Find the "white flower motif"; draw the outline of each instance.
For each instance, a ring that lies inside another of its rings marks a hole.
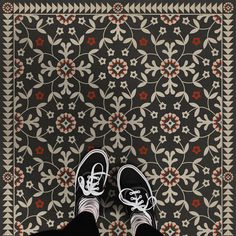
[[[48,219],[47,224],[49,228],[54,226],[54,221],[50,220],[49,221]]]
[[[113,49],[109,48],[108,52],[107,50],[108,56],[114,56],[115,52]]]
[[[75,216],[73,215],[75,215],[74,211],[70,211],[69,213],[68,211],[68,217],[73,219]]]
[[[203,170],[204,175],[209,174],[210,169],[206,167],[204,167]]]
[[[205,78],[209,78],[210,76],[210,72],[208,71],[204,71],[203,74],[204,79]]]
[[[174,28],[174,32],[177,36],[178,35],[181,33],[180,27],[176,27]]]
[[[48,17],[46,21],[48,25],[52,25],[54,22],[54,21],[52,17]]]
[[[62,144],[64,140],[62,136],[58,136],[56,140],[60,145],[61,142]]]
[[[78,23],[82,25],[86,24],[84,23],[86,22],[84,17],[81,17],[78,19]]]
[[[150,22],[154,25],[158,23],[158,19],[156,17],[152,17],[151,21]]]
[[[166,142],[166,136],[160,136],[159,141],[162,143]]]
[[[49,119],[54,118],[54,112],[50,111],[46,113],[48,114],[47,115]]]
[[[216,89],[220,87],[220,83],[218,81],[214,81],[212,86],[215,90]]]
[[[178,102],[177,102],[173,105],[174,107],[174,109],[179,110],[180,110],[181,106],[182,105]]]
[[[188,111],[184,111],[186,112],[182,112],[182,114],[183,118],[187,119],[189,116],[189,115]]]
[[[111,164],[115,163],[115,159],[116,160],[113,156],[110,156],[109,159],[109,163]]]
[[[159,215],[162,220],[162,218],[166,218],[166,214],[167,216],[166,212],[162,211],[161,212],[160,210]]]
[[[220,195],[220,191],[218,190],[213,190],[212,196],[213,195],[215,197],[221,196]]]
[[[24,160],[25,159],[21,156],[20,156],[16,158],[17,162],[17,163],[22,164]]]
[[[178,144],[181,140],[180,136],[178,135],[179,136],[174,136],[174,142],[176,142]]]
[[[99,79],[102,80],[106,79],[106,73],[102,72],[99,74]]]
[[[184,227],[188,227],[190,222],[186,219],[187,220],[182,221],[182,226]]]
[[[115,82],[114,81],[110,81],[108,86],[111,90],[112,89],[116,87],[115,85]]]
[[[30,174],[33,172],[33,167],[31,166],[27,166],[26,168],[26,172]]]
[[[128,56],[129,52],[130,51],[126,48],[122,50],[122,56]]]
[[[179,219],[181,215],[182,214],[178,211],[174,212],[174,218],[175,218]]]
[[[70,28],[69,27],[68,33],[72,35],[73,35],[77,32],[76,31],[74,27]]]
[[[24,195],[24,194],[23,190],[17,190],[16,196],[17,195],[19,197],[23,197]]]
[[[100,66],[101,65],[107,64],[106,63],[106,59],[102,57],[99,59]]]
[[[76,104],[72,102],[73,103],[70,103],[69,102],[68,107],[70,110],[74,110],[76,106]]]
[[[214,48],[211,52],[212,54],[212,56],[218,56],[219,54],[219,50],[218,50]]]
[[[158,132],[158,127],[156,126],[152,126],[151,131],[150,129],[151,133],[153,133],[154,134]]]
[[[23,50],[22,48],[17,51],[19,56],[24,56],[25,52],[25,50]]]
[[[130,76],[132,78],[136,78],[137,76],[137,72],[135,71],[131,71]]]
[[[74,136],[69,136],[68,142],[73,144],[74,142],[75,144],[76,140]]]
[[[187,134],[189,132],[189,128],[186,126],[185,125],[182,129],[182,132]]]
[[[83,119],[85,115],[86,114],[82,111],[80,112],[78,112],[78,118],[79,118]]]
[[[163,102],[162,102],[159,104],[160,110],[165,110],[167,105]]]
[[[31,65],[32,65],[33,61],[33,59],[31,57],[26,59],[26,64]]]
[[[79,133],[83,134],[85,131],[85,130],[84,126],[79,126],[78,129],[78,133]]]
[[[220,162],[220,158],[216,156],[214,156],[213,159],[212,159],[214,164],[218,164]]]
[[[49,126],[47,129],[47,131],[49,134],[54,133],[54,127],[53,126]]]
[[[183,17],[183,22],[182,20],[183,24],[187,25],[191,22],[190,21],[188,17]]]
[[[123,163],[123,164],[127,163],[127,159],[129,159],[125,156],[122,156],[120,159],[121,163]]]
[[[160,27],[159,33],[162,35],[164,35],[166,32],[166,28],[164,27]]]
[[[152,111],[151,114],[152,119],[154,119],[158,117],[158,112]]]
[[[203,182],[203,186],[206,187],[210,186],[210,184],[209,180],[206,180],[206,178]]]
[[[136,66],[138,61],[134,58],[130,60],[130,65],[132,66]]]
[[[17,85],[16,86],[17,88],[21,89],[25,86],[24,85],[22,81],[17,81]]]
[[[33,79],[33,74],[30,72],[26,74],[26,79],[30,80]]]
[[[60,211],[59,210],[56,214],[57,218],[60,219],[58,218],[63,218],[64,213]]]
[[[33,181],[27,181],[26,183],[26,187],[30,189],[34,186],[32,182]]]
[[[204,66],[208,66],[210,64],[210,60],[206,58],[204,58],[203,63]]]
[[[120,87],[124,89],[128,88],[126,87],[128,86],[126,81],[122,81]]]
[[[62,110],[64,106],[64,104],[63,104],[59,102],[59,104],[58,102],[56,106],[58,110]]]
[[[62,35],[64,32],[63,28],[57,28],[56,32],[58,35]]]

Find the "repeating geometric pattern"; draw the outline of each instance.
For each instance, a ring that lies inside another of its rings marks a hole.
[[[3,235],[27,235],[51,228],[63,228],[74,216],[74,181],[76,169],[83,155],[94,147],[101,147],[108,153],[111,166],[109,184],[101,204],[101,214],[98,224],[101,235],[131,235],[129,222],[124,207],[118,202],[115,176],[120,166],[126,163],[132,163],[139,167],[151,183],[153,191],[158,200],[155,212],[160,231],[165,235],[233,235],[233,123],[233,19],[233,4],[189,4],[143,3],[131,4],[89,3],[85,4],[67,3],[17,3],[13,4],[6,2],[3,6],[3,117],[3,171]]]

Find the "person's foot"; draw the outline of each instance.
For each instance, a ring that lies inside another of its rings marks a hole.
[[[154,207],[157,202],[156,198],[153,196],[152,191],[147,179],[139,169],[133,165],[127,164],[120,168],[117,175],[117,184],[119,192],[119,198],[122,203],[127,206],[129,211],[131,214],[131,223],[133,226],[134,232],[139,225],[145,223],[156,227],[156,222],[154,218]]]
[[[84,211],[89,212],[93,214],[96,220],[97,220],[99,213],[99,202],[98,197],[103,194],[107,179],[108,175],[109,167],[109,163],[107,155],[103,150],[95,149],[86,154],[86,155],[82,160],[78,167],[75,178],[75,216]]]

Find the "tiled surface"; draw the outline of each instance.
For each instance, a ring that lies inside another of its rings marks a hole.
[[[99,222],[101,235],[131,235],[129,222],[124,209],[117,199],[115,176],[119,167],[126,163],[132,163],[138,166],[149,179],[158,202],[155,212],[160,231],[165,235],[233,235],[232,216],[232,105],[232,15],[233,7],[230,3],[201,5],[171,4],[127,4],[123,6],[119,4],[38,4],[33,2],[25,4],[3,3],[3,43],[4,111],[4,185],[4,220],[3,235],[26,235],[51,228],[61,228],[74,217],[73,213],[74,201],[73,187],[76,168],[81,158],[86,152],[95,147],[101,147],[108,153],[111,166],[111,177],[102,204]],[[15,170],[14,185],[12,175]]]

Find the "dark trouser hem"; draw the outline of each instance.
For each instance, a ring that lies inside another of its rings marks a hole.
[[[139,225],[136,231],[136,232],[135,236],[163,236],[158,230],[151,226],[147,224],[142,224],[140,225]]]
[[[35,236],[99,236],[99,232],[94,217],[91,213],[87,212],[82,212],[69,223],[64,229],[60,230],[53,230],[41,232],[34,235]]]

